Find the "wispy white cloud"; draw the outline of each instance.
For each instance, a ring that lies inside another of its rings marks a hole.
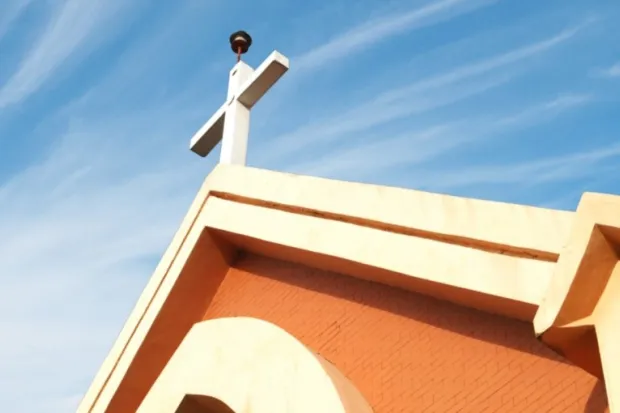
[[[561,114],[566,111],[575,108],[588,104],[595,100],[595,96],[588,94],[567,93],[561,95],[554,99],[535,104],[519,112],[512,115],[508,115],[488,122],[490,129],[496,131],[506,127],[520,127],[527,126],[544,121],[552,120],[554,116]]]
[[[365,22],[335,37],[327,42],[308,51],[301,55],[294,58],[295,64],[295,71],[300,71],[318,68],[336,60],[347,58],[353,54],[370,47],[389,38],[405,32],[435,24],[448,20],[496,2],[498,0],[442,0],[432,2],[415,9],[402,11]]]
[[[347,110],[341,111],[338,116],[321,120],[304,126],[293,132],[274,138],[267,143],[265,148],[259,155],[260,164],[277,163],[295,153],[306,150],[310,147],[339,139],[343,139],[345,135],[360,131],[364,131],[390,121],[429,111],[448,104],[463,100],[504,83],[511,79],[513,65],[532,57],[539,55],[569,40],[593,20],[589,20],[546,39],[452,69],[444,73],[426,78],[407,85],[400,85],[379,94]],[[563,98],[549,105],[570,105],[569,99],[584,99],[583,95]]]
[[[21,399],[22,411],[38,411],[37,406],[46,406],[45,411],[62,413],[70,405],[75,405],[76,392],[83,392],[121,326],[156,260],[174,233],[204,174],[205,163],[186,156],[180,143],[175,157],[163,146],[154,150],[147,148],[152,141],[165,146],[167,137],[185,129],[186,116],[178,110],[172,117],[144,116],[139,124],[113,119],[75,123],[62,136],[45,161],[19,173],[0,186],[0,234],[0,285],[0,326],[12,339],[0,344],[0,350],[5,357],[0,362],[0,382],[11,379],[4,388],[12,390],[12,394],[0,394],[0,403]],[[27,397],[27,389],[37,389],[37,397]],[[56,383],[59,370],[63,375],[62,382]],[[142,134],[134,134],[136,127]]]
[[[410,116],[417,115],[460,101],[481,93],[505,83],[509,77],[503,76],[478,81],[427,95],[414,95],[399,101],[382,102],[380,98],[368,101],[343,111],[336,117],[325,119],[316,123],[306,125],[291,133],[276,137],[265,144],[258,154],[259,163],[283,165],[281,163],[292,155],[298,155],[306,150],[339,141],[341,142],[349,135],[362,131],[367,131],[383,124]]]
[[[620,158],[620,144],[615,146],[591,148],[578,152],[551,156],[517,163],[497,165],[487,165],[467,167],[462,168],[457,171],[435,171],[424,181],[424,186],[433,188],[437,190],[448,190],[461,187],[480,185],[499,184],[515,184],[532,185],[553,182],[572,180],[595,175],[600,172],[600,162],[611,159]]]
[[[90,0],[86,2],[79,0],[66,0],[62,2],[56,2],[57,6],[38,41],[26,55],[16,71],[0,90],[0,108],[17,103],[28,97],[46,82],[55,72],[72,58],[79,56],[83,57],[86,53],[107,35],[113,34],[120,29],[119,20],[115,20],[121,11],[127,8],[131,2],[127,2],[116,0]]]
[[[550,37],[479,61],[461,66],[442,74],[428,78],[405,87],[396,89],[382,95],[380,100],[387,101],[391,101],[416,93],[431,89],[450,85],[470,78],[484,75],[494,70],[500,69],[538,55],[540,55],[569,40],[595,21],[594,19],[588,19],[583,22],[575,26],[562,31]]]
[[[601,76],[611,78],[613,78],[620,77],[620,62],[614,64],[607,68],[601,70],[596,72]]]
[[[452,125],[430,127],[421,131],[414,131],[397,136],[389,137],[374,135],[362,143],[351,145],[343,150],[335,150],[314,160],[289,165],[287,169],[292,172],[309,175],[327,177],[337,177],[343,179],[362,179],[383,170],[404,164],[411,165],[423,162],[443,152],[452,149],[460,143],[457,139],[447,139],[454,131]]]
[[[192,99],[198,89],[194,81],[172,90],[169,97],[147,105],[125,104],[121,110],[114,110],[114,97],[131,85],[131,91],[124,96],[140,102],[149,100],[152,82],[158,83],[157,71],[148,79],[139,75],[150,66],[168,58],[170,46],[182,41],[188,18],[194,8],[171,16],[157,30],[158,36],[145,36],[131,42],[122,61],[90,87],[86,94],[63,107],[50,110],[38,128],[30,131],[30,139],[46,138],[49,153],[37,163],[10,176],[0,176],[0,315],[0,329],[11,335],[11,340],[0,344],[0,381],[6,391],[0,393],[0,403],[12,411],[57,413],[74,410],[110,347],[155,264],[176,230],[199,185],[215,162],[193,156],[186,148],[194,126],[204,121],[204,96],[199,100]],[[46,34],[22,64],[22,83],[35,79],[38,87],[55,73],[32,68],[33,62],[61,65],[82,55],[115,30],[116,19],[128,14],[122,3],[68,1],[55,14],[55,25],[45,28]],[[79,41],[56,45],[49,38],[61,41],[66,36],[79,37]],[[40,50],[42,44],[58,47],[55,51]],[[24,100],[28,95],[19,93],[12,96]],[[50,124],[56,125],[51,133],[46,127]],[[85,17],[87,22],[73,21]],[[66,125],[60,133],[58,125]]]
[[[567,94],[557,98],[532,105],[515,113],[497,115],[495,118],[484,117],[477,119],[452,121],[428,127],[420,131],[411,131],[391,137],[378,133],[370,134],[363,141],[342,150],[334,150],[330,153],[315,160],[287,166],[289,171],[299,173],[329,177],[336,177],[348,179],[369,177],[396,167],[405,165],[412,167],[426,163],[460,147],[490,139],[501,133],[511,133],[543,122],[547,122],[566,111],[586,104],[592,101],[592,97],[588,95]]]
[[[0,40],[9,29],[14,20],[17,19],[32,1],[33,0],[4,0],[0,5]]]
[[[591,173],[582,170],[576,177],[578,180],[574,180],[570,175],[565,179],[570,182],[569,188],[563,191],[559,191],[559,195],[546,198],[539,206],[552,209],[575,210],[584,192],[605,192],[604,188],[613,185],[614,181],[620,170],[616,162],[613,162],[614,155],[599,160],[592,164],[587,165]],[[579,180],[583,175],[587,175],[586,179]],[[534,184],[538,183],[535,180]],[[609,162],[605,161],[612,160]]]

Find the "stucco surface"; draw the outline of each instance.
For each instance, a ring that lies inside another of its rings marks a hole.
[[[236,413],[372,413],[372,409],[357,390],[337,369],[280,328],[265,321],[244,317],[234,317],[200,322],[193,326],[166,367],[149,392],[140,407],[137,413],[174,413],[186,394],[209,396],[222,402]]]

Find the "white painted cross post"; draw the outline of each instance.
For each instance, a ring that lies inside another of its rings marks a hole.
[[[289,69],[289,63],[287,58],[275,50],[256,70],[241,60],[230,70],[227,100],[191,139],[190,149],[197,154],[204,157],[222,140],[220,163],[245,165],[246,161],[249,130],[250,110],[256,103],[275,83]]]

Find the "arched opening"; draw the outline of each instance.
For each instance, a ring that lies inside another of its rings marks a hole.
[[[185,395],[175,412],[176,413],[235,413],[227,404],[216,398],[202,395]]]

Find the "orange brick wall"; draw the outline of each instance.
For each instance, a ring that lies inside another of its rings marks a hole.
[[[534,338],[532,326],[525,323],[487,314],[385,286],[253,255],[245,255],[239,260],[226,276],[204,318],[235,316],[251,316],[275,323],[335,364],[361,391],[377,413],[414,412],[578,412],[601,413],[607,410],[603,386],[588,374],[562,361]]]

